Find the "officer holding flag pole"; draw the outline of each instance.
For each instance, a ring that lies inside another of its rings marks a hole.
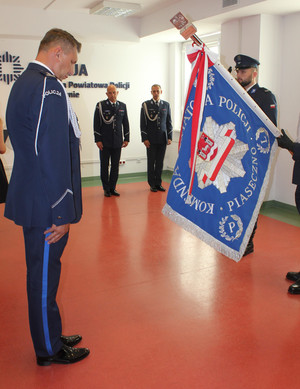
[[[258,71],[257,68],[260,64],[258,60],[248,56],[239,54],[234,57],[236,65],[235,67],[237,75],[237,80],[239,83],[248,93],[262,110],[269,118],[277,126],[277,104],[276,99],[271,91],[258,85],[257,80]],[[254,226],[253,231],[251,235],[245,251],[244,256],[248,255],[254,251],[254,245],[253,241],[254,237],[257,227],[257,221]]]
[[[295,197],[295,201],[297,209],[300,215],[300,118],[299,116],[298,133],[298,137],[297,142],[292,141],[285,132],[282,128],[282,135],[277,139],[279,147],[286,149],[290,152],[294,161],[294,165],[292,183],[296,185]],[[285,275],[287,279],[294,282],[289,288],[288,291],[291,294],[300,294],[300,272],[289,272]]]

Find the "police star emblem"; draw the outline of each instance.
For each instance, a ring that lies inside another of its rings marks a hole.
[[[207,117],[198,143],[196,167],[198,186],[202,189],[213,184],[221,193],[225,193],[232,177],[243,177],[246,173],[242,164],[242,160],[249,148],[247,144],[237,139],[236,135],[235,126],[232,122],[227,123],[220,126],[214,121],[212,117]]]
[[[6,51],[4,54],[0,55],[0,81],[4,82],[8,85],[19,77],[24,69],[21,65],[19,56],[15,56],[10,54]]]

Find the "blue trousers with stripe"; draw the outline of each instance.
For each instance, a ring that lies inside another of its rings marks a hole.
[[[48,228],[32,227],[23,227],[25,246],[27,270],[27,291],[30,329],[34,347],[37,356],[47,356],[56,354],[61,349],[62,345],[60,338],[62,331],[61,319],[58,307],[56,301],[56,297],[61,271],[61,264],[60,259],[68,239],[68,233],[57,242],[50,245],[45,242],[45,238],[44,231]]]

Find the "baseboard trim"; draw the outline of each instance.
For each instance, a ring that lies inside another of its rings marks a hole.
[[[295,206],[281,202],[274,200],[264,201],[261,207],[261,211],[273,209],[279,209],[286,212],[298,214],[298,212],[296,206]]]

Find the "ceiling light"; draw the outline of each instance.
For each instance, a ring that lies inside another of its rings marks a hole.
[[[141,10],[141,6],[139,4],[133,3],[127,3],[111,1],[102,1],[96,6],[90,9],[90,14],[118,17],[122,16],[123,17],[131,15]]]

